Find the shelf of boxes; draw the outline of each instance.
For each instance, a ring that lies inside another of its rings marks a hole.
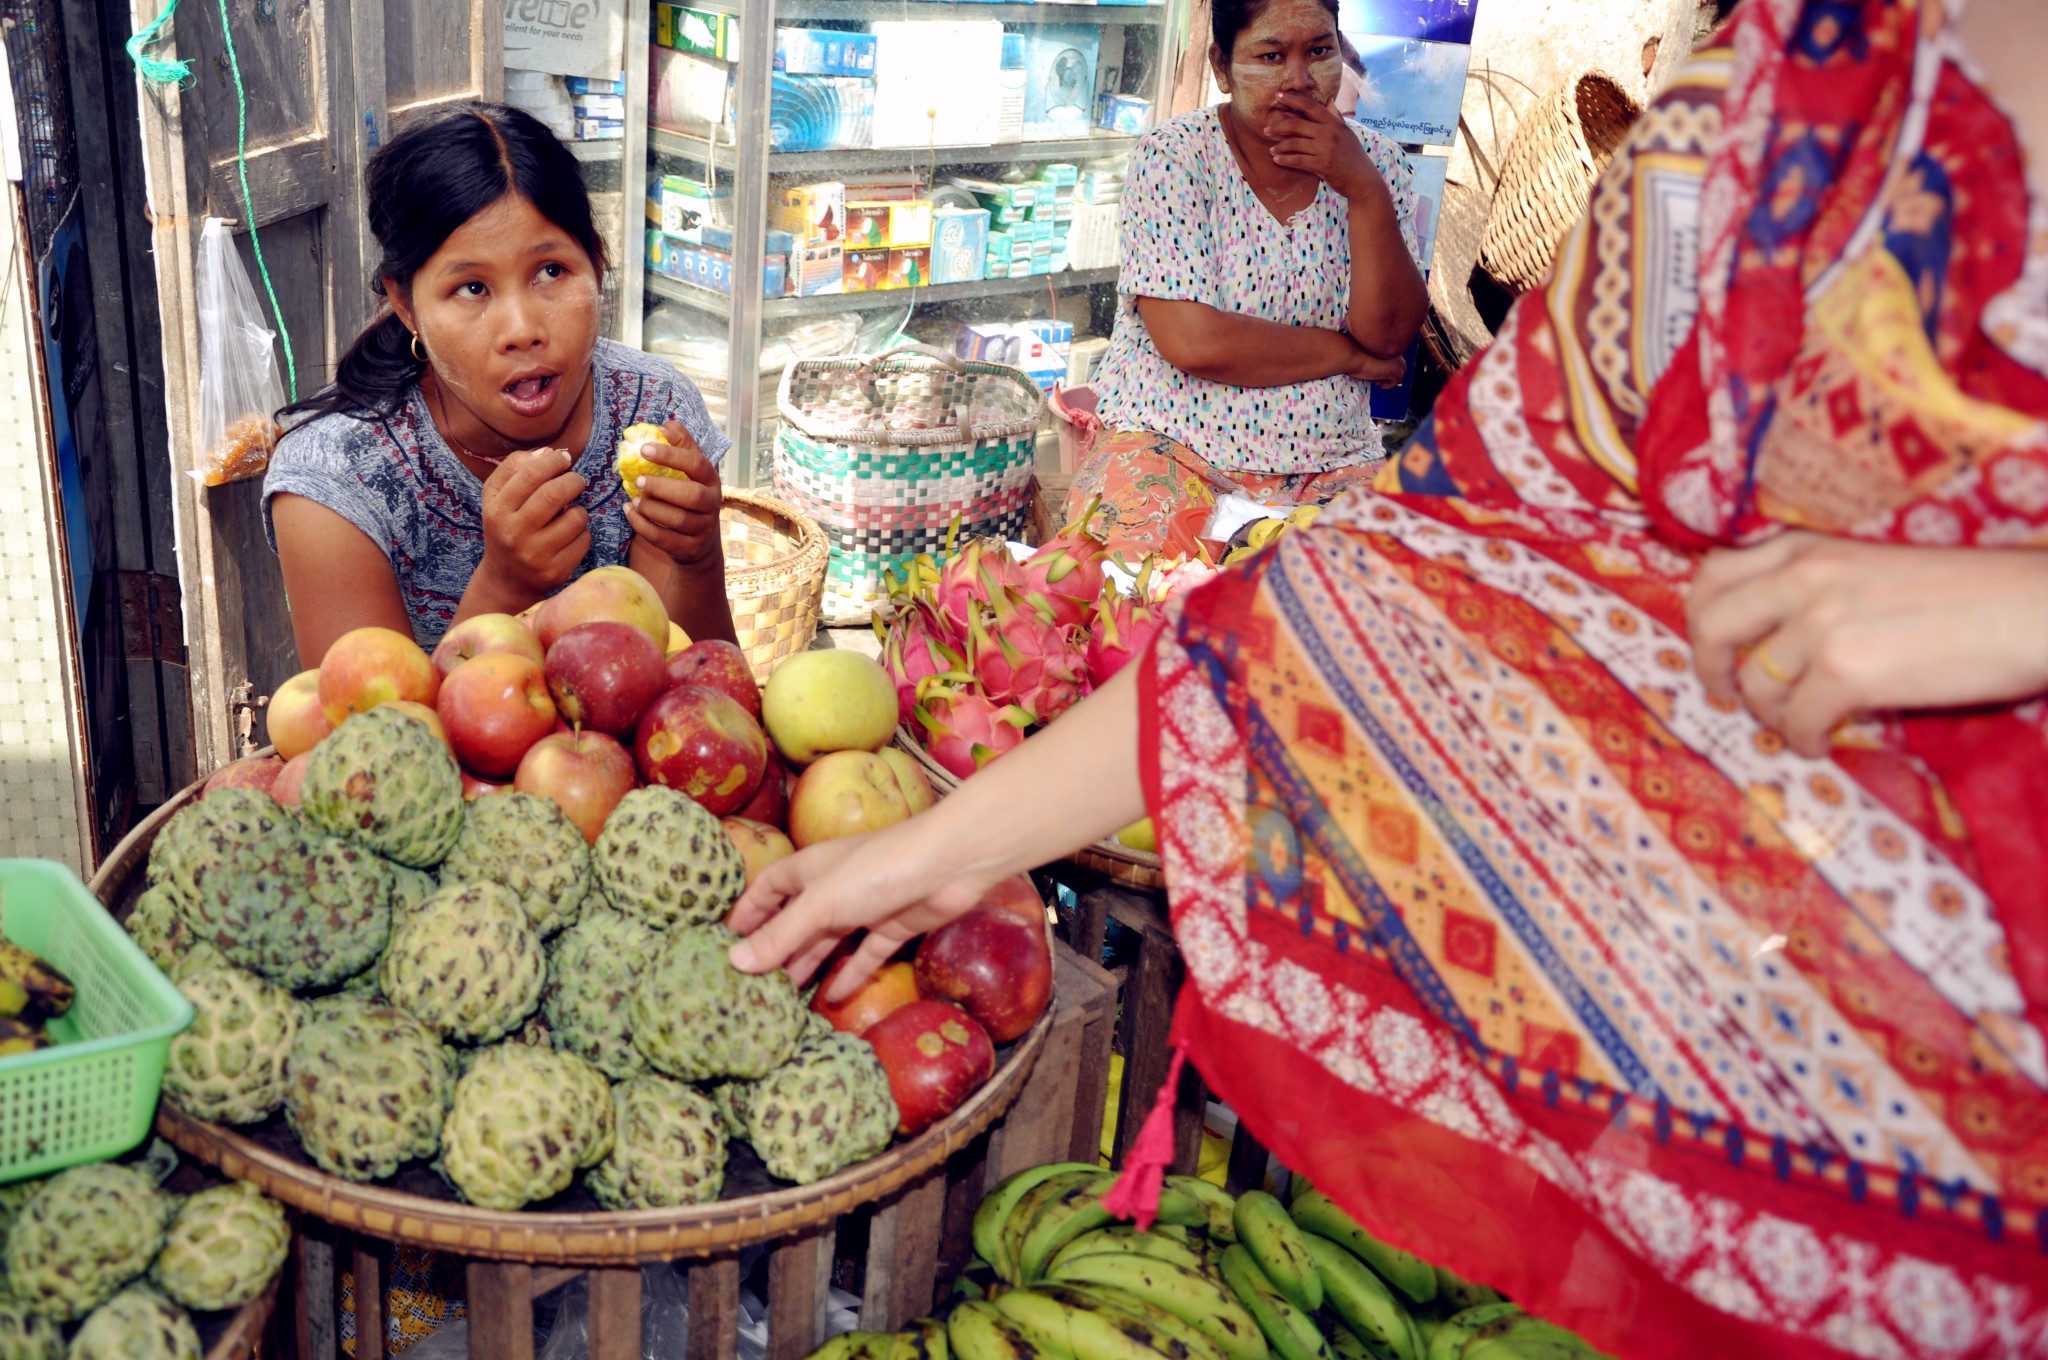
[[[770,174],[814,174],[909,167],[1011,164],[1038,161],[1085,160],[1127,156],[1137,145],[1138,137],[1099,132],[1090,137],[967,146],[878,148],[768,154],[767,161]],[[719,171],[730,173],[734,165],[731,144],[722,142],[708,150],[705,138],[653,128],[649,133],[649,145],[657,157],[702,166],[711,162]]]
[[[773,17],[778,24],[809,21],[936,20],[993,20],[1010,23],[1124,24],[1157,26],[1165,23],[1168,6],[1161,4],[980,3],[976,0],[777,0]],[[738,17],[743,16],[752,8],[746,0],[689,0],[690,8]]]
[[[1072,289],[1115,283],[1118,270],[1107,268],[900,289],[819,294],[806,297],[764,297],[760,314],[768,320],[845,311],[929,306],[1001,295],[1024,295],[1041,293],[1048,289]],[[646,279],[646,290],[655,296],[729,318],[733,309],[731,296],[650,272]]]

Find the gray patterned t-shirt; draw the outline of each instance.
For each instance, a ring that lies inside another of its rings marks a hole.
[[[384,550],[392,566],[416,641],[430,651],[447,629],[484,552],[481,482],[453,453],[434,426],[423,397],[415,385],[390,418],[329,415],[304,423],[279,442],[264,482],[265,526],[275,549],[270,500],[281,491],[302,496],[342,515]],[[575,574],[625,562],[632,533],[625,515],[627,498],[612,465],[621,432],[632,424],[679,419],[714,465],[721,462],[731,442],[713,423],[698,392],[671,364],[609,340],[599,339],[593,362],[595,395],[591,439],[573,466],[589,483],[577,502],[590,513],[591,548]]]

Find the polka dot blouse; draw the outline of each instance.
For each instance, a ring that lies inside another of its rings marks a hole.
[[[1311,473],[1379,458],[1383,448],[1370,416],[1370,384],[1344,375],[1273,388],[1241,388],[1189,376],[1167,361],[1151,339],[1134,303],[1138,297],[1201,302],[1218,309],[1290,325],[1342,330],[1349,310],[1350,258],[1346,200],[1322,184],[1313,202],[1282,225],[1258,199],[1233,157],[1214,107],[1183,115],[1148,133],[1131,157],[1122,205],[1119,310],[1110,348],[1097,378],[1098,408],[1108,430],[1145,430],[1169,436],[1221,470],[1263,473]],[[1408,252],[1416,256],[1412,170],[1400,146],[1374,130],[1349,123],[1389,187]]]

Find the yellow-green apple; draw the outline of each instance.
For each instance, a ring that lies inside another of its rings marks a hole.
[[[572,724],[622,738],[632,733],[643,711],[667,686],[662,653],[637,626],[613,621],[596,621],[567,629],[548,648],[544,667],[548,686],[561,716]]]
[[[652,584],[633,570],[622,565],[600,567],[584,574],[538,606],[531,622],[544,648],[551,648],[561,635],[577,625],[599,621],[630,623],[645,633],[658,649],[664,649],[670,638],[670,623],[665,606]]]
[[[643,781],[680,790],[716,816],[733,815],[750,802],[763,779],[767,763],[767,742],[759,726],[729,696],[703,685],[683,685],[660,693],[641,715],[635,734],[635,755]]]
[[[892,766],[875,754],[864,751],[837,751],[821,756],[800,775],[790,801],[789,834],[799,849],[830,839],[877,830],[908,818],[912,814]]]
[[[952,1112],[985,1083],[994,1070],[994,1051],[989,1034],[973,1018],[949,1002],[922,999],[897,1009],[872,1025],[860,1036],[874,1049],[885,1071],[899,1115],[899,1132],[911,1137]]]
[[[786,830],[788,822],[789,797],[791,781],[785,765],[772,741],[766,744],[766,762],[761,782],[752,799],[739,811],[738,816]]]
[[[332,643],[319,667],[318,691],[322,710],[329,724],[338,727],[350,716],[395,700],[409,700],[433,706],[442,679],[427,654],[409,637],[390,629],[372,626],[350,630]]]
[[[473,801],[478,798],[511,791],[513,787],[510,779],[502,782],[486,780],[464,769],[461,775],[464,801]]]
[[[1052,963],[1043,923],[1027,923],[1012,911],[983,904],[929,933],[919,947],[913,967],[921,995],[953,1001],[977,1019],[996,1043],[1009,1042],[1025,1034],[1044,1012],[1052,993]]]
[[[431,657],[436,668],[444,678],[460,664],[479,655],[502,652],[525,656],[537,663],[543,662],[543,649],[538,638],[529,626],[513,615],[498,613],[473,615],[453,625],[436,646]]]
[[[721,639],[708,639],[696,642],[668,659],[666,666],[668,687],[690,684],[700,684],[719,690],[732,698],[758,722],[762,715],[761,690],[743,651],[734,643]]]
[[[745,881],[750,886],[767,866],[795,853],[795,847],[785,833],[772,826],[740,817],[725,817],[721,823],[728,838],[739,852],[745,868]]]
[[[445,726],[436,708],[408,700],[394,700],[384,706],[404,713],[423,723],[436,738],[445,744],[449,741]]]
[[[890,742],[899,718],[898,696],[887,671],[877,662],[857,652],[837,649],[800,652],[784,660],[770,676],[763,693],[763,722],[785,759],[800,767],[829,752],[851,750],[873,752]]]
[[[926,774],[915,758],[895,746],[883,746],[876,754],[888,764],[896,776],[912,816],[925,811],[936,803],[937,797]]]
[[[847,960],[843,955],[823,972],[812,1000],[811,1008],[842,1032],[860,1035],[893,1012],[920,1000],[911,964],[899,961],[884,964],[848,998],[836,1003],[827,1000],[833,981]]]
[[[615,738],[591,730],[549,734],[533,744],[521,761],[513,782],[514,790],[546,797],[554,800],[589,843],[594,844],[611,812],[637,783],[632,756]]]
[[[266,732],[279,755],[288,760],[311,749],[333,730],[321,706],[319,691],[319,669],[301,671],[283,682],[271,696],[265,709]]]
[[[689,647],[692,641],[689,636],[680,626],[671,620],[669,624],[668,636],[663,648],[665,659],[673,656]]]
[[[245,788],[270,793],[286,762],[273,754],[241,758],[224,766],[207,779],[202,788],[202,798],[222,788]]]
[[[488,779],[501,779],[516,772],[529,748],[554,729],[556,713],[541,666],[523,655],[489,652],[464,663],[451,672],[441,689],[439,712],[451,746],[461,766]]]
[[[282,806],[298,806],[301,801],[301,791],[307,768],[310,763],[310,751],[293,757],[284,764],[270,790],[273,798]]]

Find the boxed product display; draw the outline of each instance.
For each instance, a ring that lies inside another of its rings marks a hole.
[[[1068,237],[1070,265],[1077,270],[1090,270],[1114,267],[1118,263],[1120,218],[1120,206],[1116,204],[1077,203]]]
[[[701,138],[715,134],[718,141],[729,145],[734,140],[734,124],[730,114],[737,69],[721,60],[709,59],[665,46],[650,47],[649,119],[653,127]]]
[[[999,21],[886,20],[871,25],[876,41],[874,147],[978,146],[995,142],[1000,108],[988,95],[999,83],[1003,30]]]
[[[849,248],[902,247],[928,246],[932,239],[933,210],[930,201],[886,203],[848,201],[845,210],[845,241]]]
[[[774,68],[796,75],[847,76],[872,76],[875,70],[876,41],[873,35],[830,30],[777,27]]]
[[[700,238],[702,244],[713,249],[733,253],[735,238],[732,228],[726,224],[707,223],[702,227]],[[771,228],[765,235],[765,253],[771,255],[790,255],[795,249],[795,240],[791,233]]]
[[[996,141],[1000,143],[1015,143],[1023,140],[1026,75],[1024,59],[1023,34],[1019,33],[1004,33],[997,89],[998,111]]]
[[[789,232],[803,245],[819,245],[843,242],[845,231],[845,192],[843,184],[834,181],[786,187],[778,204],[773,205],[771,219],[776,228]]]
[[[647,265],[650,270],[669,278],[729,296],[733,290],[733,259],[728,253],[700,245],[677,241],[655,230],[647,233]],[[782,296],[786,292],[789,256],[770,254],[764,261],[763,296]]]
[[[1070,388],[1092,384],[1102,361],[1109,349],[1110,342],[1107,338],[1090,336],[1073,342],[1068,359],[1068,369],[1065,384]]]
[[[577,119],[588,119],[623,120],[625,113],[625,103],[623,95],[604,95],[586,94],[573,96],[572,109]]]
[[[655,46],[682,51],[723,61],[737,60],[739,45],[739,19],[735,16],[691,8],[661,0],[652,4],[652,41]]]
[[[924,246],[893,249],[889,251],[888,276],[888,288],[917,288],[931,283],[931,246]]]
[[[770,152],[783,153],[867,148],[872,143],[876,104],[876,87],[873,78],[791,75],[777,70],[772,74],[769,134]]]
[[[623,96],[626,87],[622,74],[618,79],[599,79],[577,76],[566,77],[564,83],[568,93],[574,96],[594,95],[605,96]]]
[[[844,270],[843,247],[836,243],[804,246],[790,255],[788,291],[791,296],[811,296],[842,291]]]
[[[850,293],[880,291],[886,290],[893,286],[889,281],[890,250],[882,249],[868,250],[846,250],[843,256],[843,291]]]
[[[732,204],[730,188],[720,193],[701,182],[678,175],[664,175],[650,187],[647,210],[648,225],[677,240],[702,244],[704,226],[712,221],[730,218]]]
[[[1029,208],[1036,200],[1040,187],[1030,182],[1001,182],[960,177],[951,179],[951,184],[971,194],[981,206],[993,209]]]
[[[1097,128],[1124,135],[1139,135],[1148,129],[1151,119],[1151,101],[1132,95],[1105,93],[1097,97],[1094,121]]]
[[[1024,30],[1025,88],[1024,139],[1057,139],[1088,136],[1102,32],[1090,24],[1045,24]]]
[[[574,125],[574,140],[585,141],[610,140],[622,140],[624,136],[624,124],[622,120],[610,119],[578,119]]]
[[[934,210],[932,228],[932,284],[963,282],[982,278],[985,266],[987,243],[990,232],[990,214],[987,209],[943,208]]]

